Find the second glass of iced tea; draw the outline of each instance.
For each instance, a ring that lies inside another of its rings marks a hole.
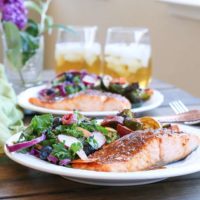
[[[101,68],[101,47],[100,43],[97,42],[97,26],[87,27],[75,26],[71,26],[71,31],[66,31],[60,30],[58,34],[58,37],[55,49],[56,67],[56,73],[61,73],[65,71],[72,70],[80,70],[84,69],[91,73],[93,73],[100,74],[102,69]]]
[[[149,32],[147,28],[133,28],[117,27],[113,27],[108,29],[107,34],[106,43],[104,51],[104,73],[112,76],[117,78],[121,77],[125,77],[128,82],[139,82],[140,87],[144,88],[148,87],[151,79],[152,71],[152,60],[150,39]]]

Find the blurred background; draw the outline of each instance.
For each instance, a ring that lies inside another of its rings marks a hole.
[[[190,92],[194,95],[200,97],[200,91],[199,87],[200,79],[200,21],[187,18],[182,18],[174,16],[169,13],[169,8],[166,4],[153,0],[54,0],[51,5],[49,12],[53,16],[56,23],[62,23],[68,25],[96,25],[100,28],[98,32],[101,43],[104,43],[107,28],[111,26],[140,26],[149,28],[152,40],[153,56],[153,77],[169,82]],[[45,68],[53,68],[55,65],[54,50],[56,39],[56,31],[54,31],[52,35],[47,36],[45,44]]]

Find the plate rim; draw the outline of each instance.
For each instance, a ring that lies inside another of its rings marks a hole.
[[[21,92],[17,97],[17,104],[21,107],[25,109],[40,113],[49,113],[58,115],[62,115],[70,113],[74,112],[73,111],[69,111],[52,109],[45,108],[34,105],[29,102],[27,96],[26,98],[28,92],[32,91],[36,92],[46,87],[48,85],[46,84],[42,85],[29,88]],[[158,99],[157,102],[153,103],[149,105],[144,105],[147,104],[150,100],[151,102],[151,99],[146,101],[143,106],[137,108],[131,109],[134,113],[138,113],[145,112],[151,110],[152,110],[158,107],[163,103],[164,99],[164,95],[159,91],[155,89],[153,89],[153,93],[154,91],[152,98],[156,98]],[[80,111],[81,114],[88,116],[99,116],[101,117],[110,115],[114,115],[118,113],[118,111],[98,111],[84,112]]]
[[[99,172],[87,170],[75,169],[71,168],[67,168],[49,163],[47,161],[43,161],[29,154],[23,154],[15,152],[9,153],[6,147],[6,144],[10,144],[21,133],[17,133],[8,139],[8,140],[4,146],[4,151],[7,156],[12,160],[24,166],[37,170],[52,174],[68,177],[85,179],[98,180],[96,179],[103,180],[121,180],[125,181],[136,180],[144,180],[155,179],[166,178],[185,175],[193,173],[200,171],[200,162],[192,163],[190,165],[172,168],[162,169],[151,170],[134,172]],[[17,154],[22,155],[26,157],[27,156],[31,159],[38,160],[36,161],[42,164],[36,167],[37,163],[36,164],[32,164],[26,161],[26,160],[15,155]],[[181,125],[182,127],[186,127],[194,130],[198,132],[197,135],[199,135],[200,131],[198,128],[191,127],[186,125]],[[191,155],[196,152],[199,151],[200,153],[200,147],[199,147],[194,151],[193,151]],[[182,161],[177,161],[180,162]]]

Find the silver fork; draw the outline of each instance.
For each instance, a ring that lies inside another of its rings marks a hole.
[[[176,114],[180,114],[182,113],[189,112],[189,110],[186,106],[181,100],[176,100],[178,101],[173,101],[169,103],[169,105]],[[200,122],[200,120],[193,120],[195,121],[190,121],[184,122],[185,124],[192,125],[199,124]]]

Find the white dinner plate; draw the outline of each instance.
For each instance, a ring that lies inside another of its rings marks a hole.
[[[29,154],[24,154],[15,152],[9,153],[5,145],[4,149],[7,156],[11,159],[18,163],[31,168],[45,172],[62,176],[67,179],[72,180],[78,182],[89,184],[111,186],[120,186],[139,185],[157,182],[166,178],[179,176],[194,173],[200,171],[200,147],[191,153],[188,157],[183,160],[167,165],[163,168],[159,169],[145,171],[117,173],[118,172],[99,172],[86,170],[82,170],[70,168],[65,167],[52,164],[46,161],[41,160]],[[184,125],[180,125],[180,129],[191,134],[195,134],[200,136],[200,130],[196,128],[191,127]],[[7,142],[7,144],[11,144],[19,138],[20,132],[10,138]]]
[[[63,115],[68,113],[72,113],[72,111],[61,110],[51,109],[41,107],[34,105],[29,102],[29,98],[32,97],[37,97],[40,90],[45,88],[46,87],[44,84],[43,86],[39,86],[30,88],[24,91],[18,95],[18,103],[22,108],[40,113],[50,113],[59,115]],[[164,99],[163,95],[158,91],[157,90],[153,90],[153,94],[151,98],[149,100],[142,104],[142,106],[137,108],[132,109],[134,113],[137,113],[151,110],[161,105]],[[87,116],[102,116],[113,115],[117,114],[117,111],[95,111],[91,112],[80,112],[83,114]]]

